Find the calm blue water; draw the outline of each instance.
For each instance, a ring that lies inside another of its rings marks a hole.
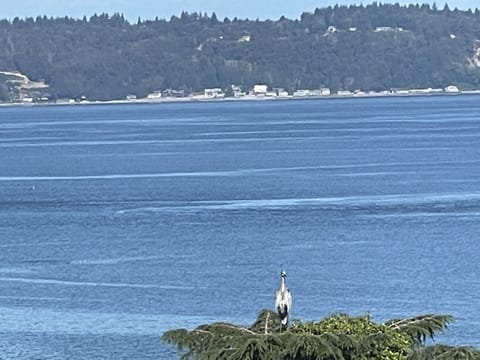
[[[448,332],[448,342],[480,346],[480,261],[480,96],[225,103],[1,108],[0,118],[0,359],[176,359],[174,351],[160,342],[160,335],[168,329],[195,326],[215,319],[250,324],[261,308],[272,308],[281,267],[286,269],[294,300],[294,318],[315,320],[332,313],[371,314],[378,321],[430,312],[452,314],[457,319]]]

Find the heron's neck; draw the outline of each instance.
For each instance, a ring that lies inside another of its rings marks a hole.
[[[280,287],[282,291],[286,289],[286,280],[283,276],[281,279],[281,283]]]

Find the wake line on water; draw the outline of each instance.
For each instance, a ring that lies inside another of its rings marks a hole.
[[[83,282],[71,281],[48,279],[34,278],[12,277],[0,277],[0,282],[11,282],[24,283],[44,285],[56,285],[73,286],[96,287],[119,288],[149,289],[176,290],[190,290],[195,289],[192,287],[163,285],[141,284],[116,283],[94,282]]]
[[[115,265],[124,263],[135,262],[147,261],[154,260],[158,260],[161,258],[157,256],[140,256],[138,257],[120,257],[116,258],[98,259],[94,259],[74,260],[69,262],[70,264],[75,265]]]
[[[29,128],[46,126],[47,127],[52,127],[57,128],[61,125],[73,125],[78,127],[86,125],[110,125],[117,124],[124,125],[122,124],[133,125],[149,125],[153,124],[157,126],[173,126],[183,125],[192,126],[190,125],[204,126],[204,123],[200,121],[202,117],[196,118],[177,118],[169,120],[161,119],[121,119],[117,120],[107,119],[85,120],[86,119],[71,121],[43,121],[23,122],[19,123],[17,122],[4,122],[0,123],[0,129],[8,129],[21,130]],[[220,125],[230,125],[226,122],[224,123],[220,123]],[[215,124],[215,122],[210,122],[209,124]]]
[[[422,217],[429,218],[444,218],[469,219],[477,221],[479,220],[474,218],[480,217],[480,212],[475,212],[467,211],[463,212],[413,212],[405,214],[377,214],[361,215],[360,217],[366,218],[387,219],[392,218],[396,219],[401,218],[418,218]]]
[[[480,200],[480,192],[477,193],[437,194],[433,193],[384,195],[364,196],[338,197],[310,198],[259,199],[241,200],[207,201],[179,202],[174,204],[170,203],[137,208],[117,211],[117,215],[139,212],[180,211],[226,210],[263,209],[285,209],[297,207],[319,207],[332,206],[337,207],[354,206],[389,206],[430,204],[474,200]]]
[[[166,173],[135,174],[115,174],[93,175],[67,176],[22,176],[0,177],[0,181],[44,181],[67,180],[104,180],[127,179],[157,178],[182,177],[199,177],[220,176],[224,176],[239,173],[239,171],[222,171],[218,172],[212,171],[214,172],[188,172]]]
[[[9,248],[16,247],[14,248],[21,247],[44,246],[62,246],[70,244],[69,242],[61,241],[63,242],[58,241],[60,242],[50,242],[30,243],[16,243],[4,244],[0,245],[0,248]]]
[[[139,174],[112,174],[90,175],[66,176],[0,176],[0,181],[44,181],[67,180],[104,180],[127,179],[158,178],[181,177],[205,177],[232,176],[267,173],[287,171],[320,170],[364,169],[366,168],[410,166],[440,165],[479,164],[480,160],[468,160],[464,161],[450,161],[436,163],[430,162],[381,163],[354,164],[336,165],[304,166],[292,167],[258,168],[232,170],[189,172],[151,173]],[[386,171],[373,173],[369,172],[338,174],[330,174],[328,175],[347,176],[352,176],[368,174],[369,175],[375,174],[384,175],[396,175],[408,172],[406,171],[397,171],[392,172]],[[419,170],[415,170],[414,173],[419,173]]]
[[[42,301],[59,301],[57,302],[65,301],[69,300],[69,298],[63,297],[45,297],[25,296],[10,296],[0,295],[0,299],[7,300],[28,301],[37,301],[35,302]]]
[[[462,113],[450,113],[448,117],[437,118],[438,114],[434,114],[428,117],[412,118],[408,115],[402,116],[384,116],[349,119],[347,120],[324,118],[323,119],[319,113],[318,118],[311,119],[291,120],[266,120],[260,123],[256,122],[246,121],[238,123],[231,121],[220,121],[217,119],[209,117],[198,117],[163,119],[103,119],[67,121],[34,121],[18,123],[16,122],[5,122],[0,125],[0,129],[24,129],[44,126],[57,128],[61,125],[72,125],[76,126],[93,125],[139,125],[137,124],[154,125],[161,127],[171,126],[173,125],[203,127],[206,125],[237,127],[253,126],[276,125],[326,125],[331,124],[335,125],[344,124],[393,123],[430,124],[435,123],[457,123],[460,115],[462,122],[477,122],[478,118],[474,116],[466,116]]]
[[[308,135],[314,133],[360,133],[362,134],[367,133],[375,133],[380,132],[380,135],[388,130],[390,132],[394,131],[394,130],[407,132],[408,131],[415,133],[423,133],[421,132],[431,133],[450,132],[454,130],[458,132],[461,130],[476,131],[480,130],[478,126],[458,126],[454,128],[450,127],[423,127],[421,128],[417,127],[407,128],[399,126],[396,128],[375,127],[365,128],[360,128],[356,127],[344,128],[337,127],[333,128],[317,129],[312,129],[308,128],[304,129],[274,130],[240,131],[228,131],[208,132],[196,134],[196,136],[213,136],[236,135],[260,135],[291,134],[304,134]]]
[[[180,139],[137,140],[108,140],[86,141],[62,141],[39,143],[0,143],[0,148],[42,147],[77,146],[123,145],[158,145],[179,144],[230,143],[265,142],[280,142],[311,141],[329,141],[350,140],[357,141],[361,138],[365,141],[416,139],[424,140],[426,134],[422,133],[407,134],[381,134],[369,136],[353,135],[320,136],[264,137],[236,138],[217,138],[195,139],[188,138]],[[436,139],[451,140],[457,141],[461,138],[476,139],[479,135],[477,131],[472,133],[450,134],[452,133],[428,134],[430,140]]]

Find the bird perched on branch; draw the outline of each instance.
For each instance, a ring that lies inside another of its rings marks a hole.
[[[286,285],[286,272],[281,270],[281,281],[279,289],[276,292],[276,298],[275,305],[281,320],[282,327],[287,327],[289,319],[289,315],[291,311],[292,301],[292,297],[290,291]]]

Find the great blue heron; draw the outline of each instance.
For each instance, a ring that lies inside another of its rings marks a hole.
[[[291,311],[292,301],[292,297],[290,291],[286,285],[286,272],[281,270],[281,281],[279,289],[276,292],[276,298],[275,305],[281,320],[282,327],[288,326],[289,315]]]

